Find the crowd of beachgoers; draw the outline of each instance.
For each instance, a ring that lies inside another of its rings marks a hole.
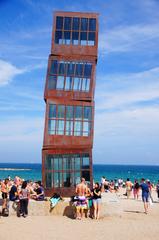
[[[128,177],[126,181],[122,179],[108,180],[103,176],[100,183],[98,182],[94,182],[92,190],[88,185],[84,178],[81,178],[81,182],[76,186],[75,195],[71,199],[72,205],[75,206],[76,212],[75,218],[81,220],[86,212],[88,216],[94,219],[100,219],[101,203],[102,195],[104,192],[119,193],[124,189],[124,195],[129,199],[132,195],[133,198],[138,200],[141,195],[144,207],[145,212],[147,215],[150,202],[153,202],[152,194],[152,190],[155,190],[159,201],[159,182],[155,185],[150,182],[150,180],[145,180],[143,177],[140,182],[136,180],[132,183]],[[9,177],[3,180],[0,180],[0,191],[2,199],[2,207],[1,216],[9,216],[9,202],[12,202],[16,204],[17,214],[18,217],[22,216],[25,218],[28,214],[28,209],[29,199],[33,199],[37,201],[43,201],[48,199],[45,196],[44,189],[40,181],[35,182],[31,181],[26,181],[17,176],[13,180]],[[54,208],[58,202],[62,199],[60,195],[54,193],[53,197],[49,200]]]

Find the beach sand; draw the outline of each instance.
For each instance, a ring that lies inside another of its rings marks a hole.
[[[110,216],[103,218],[99,220],[87,219],[77,220],[62,216],[29,216],[26,218],[18,218],[14,216],[11,216],[7,218],[1,217],[0,220],[0,240],[71,240],[69,239],[80,240],[96,240],[94,239],[102,240],[106,239],[111,240],[122,240],[126,239],[131,240],[159,240],[159,203],[157,202],[150,206],[149,212],[147,215],[144,213],[143,204],[141,200],[127,199],[123,196],[120,202],[123,209],[121,216]]]

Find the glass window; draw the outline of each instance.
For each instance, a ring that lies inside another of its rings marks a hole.
[[[86,121],[84,121],[83,124],[83,136],[89,136],[90,134],[91,127],[91,123]]]
[[[59,160],[57,155],[55,158],[54,156],[54,166],[53,170],[56,171],[60,170],[59,169]]]
[[[90,83],[90,79],[83,78],[82,85],[82,91],[84,91],[88,92],[89,90]]]
[[[79,184],[81,179],[81,175],[80,172],[75,172],[74,181],[75,185]]]
[[[83,79],[79,78],[74,78],[74,82],[73,89],[75,91],[80,91],[81,87],[81,83],[82,81],[81,80]]]
[[[83,74],[83,64],[81,63],[77,63],[76,66],[76,71],[75,75],[78,76],[82,76]]]
[[[73,121],[66,121],[66,135],[68,136],[73,135]]]
[[[65,63],[63,62],[59,62],[59,73],[60,75],[64,75],[65,73]]]
[[[62,44],[63,40],[62,42],[62,31],[56,31],[55,34],[55,44]]]
[[[65,106],[63,105],[58,105],[58,112],[57,117],[60,118],[64,118],[65,116]]]
[[[79,41],[79,32],[72,32],[72,44],[74,45],[78,45]]]
[[[92,107],[88,106],[85,106],[84,109],[84,120],[91,120],[92,118]]]
[[[46,178],[45,176],[46,182],[46,188],[52,188],[52,173],[48,172],[47,174],[46,172]]]
[[[73,78],[71,77],[66,77],[65,86],[65,90],[72,90]]]
[[[87,91],[88,93],[90,86],[90,79],[87,78],[86,80],[86,84],[85,91]]]
[[[81,30],[83,31],[87,31],[88,27],[88,18],[81,18]]]
[[[56,120],[49,120],[48,125],[48,131],[49,135],[54,135],[55,133],[55,128]]]
[[[75,121],[74,124],[74,135],[77,136],[82,136],[82,122],[80,121]]]
[[[72,30],[79,30],[79,26],[80,20],[78,17],[74,17],[73,20]]]
[[[57,74],[58,62],[57,60],[55,60],[51,61],[50,75],[51,74]]]
[[[95,33],[93,32],[89,32],[88,35],[88,45],[90,46],[94,46],[95,44]]]
[[[45,161],[45,168],[48,170],[52,170],[52,163],[53,159],[51,155],[47,155]]]
[[[96,31],[96,19],[94,18],[90,18],[89,21],[89,31]]]
[[[84,154],[82,157],[82,169],[89,169],[89,154]]]
[[[70,187],[71,185],[71,173],[67,172],[69,173],[65,172],[67,173],[63,173],[63,183],[64,187]]]
[[[90,77],[91,77],[92,68],[92,64],[87,64],[89,63],[85,64],[84,69],[84,76],[85,78]]]
[[[65,17],[64,20],[64,30],[71,30],[71,17]]]
[[[70,155],[65,155],[63,159],[63,169],[68,171],[72,170],[72,159]]]
[[[64,135],[64,121],[62,120],[57,120],[56,133],[59,135]]]
[[[64,44],[69,45],[70,44],[71,34],[69,31],[65,31],[64,34]]]
[[[80,155],[75,155],[74,160],[74,169],[76,170],[80,170],[80,164],[81,166],[80,159]]]
[[[49,107],[49,118],[56,118],[56,105],[54,104],[50,104]]]
[[[83,45],[87,45],[87,32],[81,32],[80,35],[80,44]]]
[[[56,19],[56,29],[61,30],[63,27],[63,17],[57,16]]]
[[[82,118],[82,106],[75,106],[75,119],[77,120],[81,120]]]
[[[59,89],[63,89],[64,87],[64,76],[58,76],[56,88]]]
[[[56,89],[57,76],[53,75],[55,76],[48,76],[48,89]]]
[[[62,187],[62,173],[58,172],[54,172],[54,187]]]
[[[72,62],[68,63],[67,72],[68,77],[69,76],[74,75],[75,63],[70,63]]]
[[[73,106],[66,106],[66,119],[68,119],[72,120],[73,118],[73,114],[74,110],[73,112],[74,108]]]

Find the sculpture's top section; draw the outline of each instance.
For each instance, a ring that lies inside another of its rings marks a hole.
[[[96,13],[91,13],[69,12],[55,12],[54,15],[54,20],[52,36],[51,54],[56,55],[63,55],[64,53],[70,55],[79,55],[92,56],[96,57],[97,55],[98,41],[98,14]]]

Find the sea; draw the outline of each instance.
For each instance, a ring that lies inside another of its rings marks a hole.
[[[93,167],[93,175],[94,181],[96,181],[100,182],[101,177],[104,176],[109,180],[112,180],[121,178],[125,180],[129,177],[132,182],[136,179],[140,180],[142,178],[149,179],[152,183],[156,184],[159,178],[159,166],[154,166],[132,165],[108,165],[94,164]],[[41,180],[42,176],[41,171],[42,166],[41,164],[19,163],[0,163],[0,179],[3,179],[8,177],[9,175],[12,179],[16,176],[18,176],[26,180],[32,180],[34,181]]]

